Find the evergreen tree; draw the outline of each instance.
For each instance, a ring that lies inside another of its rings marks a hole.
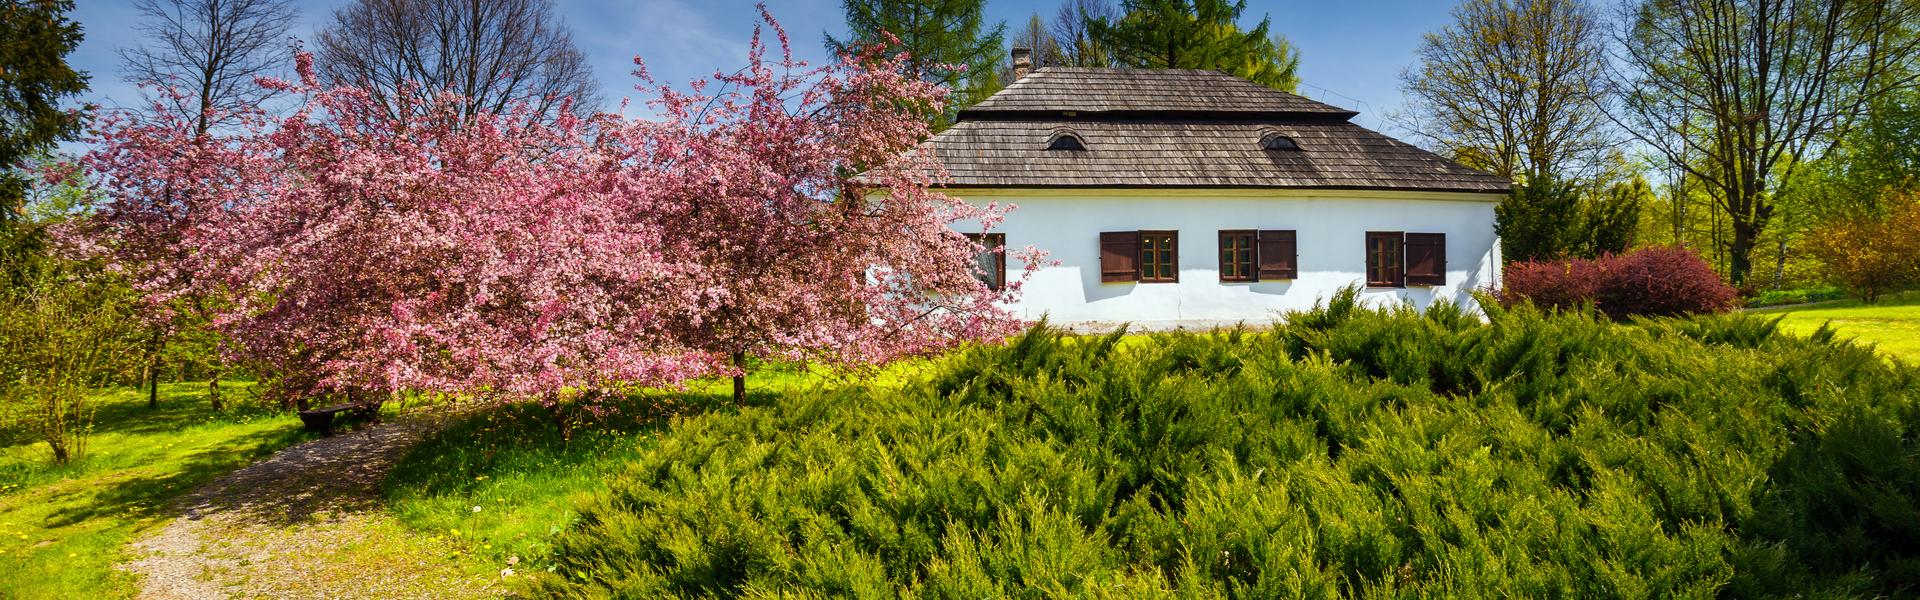
[[[1086,24],[1091,36],[1112,53],[1112,59],[1121,66],[1140,68],[1181,68],[1218,70],[1281,90],[1293,91],[1298,83],[1298,54],[1283,37],[1270,32],[1270,19],[1263,17],[1257,25],[1244,30],[1237,24],[1246,7],[1246,0],[1127,0],[1122,5],[1123,16],[1117,19],[1100,19]]]
[[[67,64],[66,58],[82,41],[81,27],[65,15],[73,8],[72,0],[0,0],[0,224],[9,223],[20,217],[29,180],[13,168],[78,132],[81,124],[78,116],[61,109],[61,100],[78,95],[87,89],[87,77]]]
[[[911,75],[949,88],[953,94],[946,114],[936,120],[947,124],[959,109],[984,99],[1002,87],[997,73],[1004,51],[1005,23],[986,26],[984,16],[985,0],[842,0],[850,35],[845,38],[826,37],[828,51],[839,54],[863,44],[887,43],[883,32],[897,39],[889,45],[889,52],[906,52],[909,56],[904,67]]]

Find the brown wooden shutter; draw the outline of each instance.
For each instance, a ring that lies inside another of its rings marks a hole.
[[[1298,278],[1298,269],[1296,232],[1292,230],[1262,230],[1257,233],[1257,280],[1266,281],[1292,279]]]
[[[1134,281],[1138,279],[1139,235],[1135,230],[1122,232],[1101,232],[1100,237],[1100,253],[1101,281],[1106,282],[1119,282]]]
[[[1406,233],[1405,238],[1405,282],[1410,285],[1446,285],[1445,241],[1445,233]]]

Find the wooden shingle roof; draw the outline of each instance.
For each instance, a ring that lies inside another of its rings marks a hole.
[[[1434,154],[1349,122],[1355,113],[1212,71],[1149,69],[1046,69],[1037,70],[987,100],[960,112],[959,120],[916,150],[931,153],[950,173],[949,187],[1028,187],[1127,188],[1150,187],[1353,189],[1500,193],[1510,189],[1508,180],[1467,168]],[[1083,140],[1086,150],[1046,150],[1051,138],[1065,130]],[[1294,139],[1298,150],[1264,150],[1259,141],[1272,134]]]
[[[1216,71],[1188,69],[1132,69],[1051,67],[1032,72],[985,100],[961,111],[962,119],[998,117],[1010,113],[1052,112],[1105,113],[1225,113],[1243,115],[1265,115],[1322,116],[1345,119],[1358,113],[1297,96]]]

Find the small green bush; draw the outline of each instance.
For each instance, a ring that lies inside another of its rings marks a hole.
[[[1807,340],[1778,334],[1774,322],[1745,314],[1611,322],[1590,310],[1549,312],[1488,304],[1486,321],[1451,306],[1366,310],[1347,293],[1270,331],[1080,337],[1039,326],[1004,345],[971,347],[907,386],[822,389],[732,413],[679,417],[555,539],[551,570],[535,573],[529,593],[562,597],[1174,597],[1301,598],[1428,596],[1554,598],[1624,597],[1907,596],[1920,589],[1920,375],[1823,331]]]

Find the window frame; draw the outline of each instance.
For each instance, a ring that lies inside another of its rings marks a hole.
[[[1367,231],[1365,235],[1364,266],[1364,276],[1366,287],[1379,288],[1406,288],[1405,231]],[[1375,240],[1391,241],[1393,249],[1376,252],[1375,247]],[[1392,276],[1384,272],[1387,265],[1379,263],[1377,258],[1390,258],[1393,262]],[[1380,268],[1382,272],[1376,272],[1376,268]]]
[[[983,281],[991,291],[999,292],[1004,290],[1006,286],[1006,238],[1005,233],[991,232],[987,233],[965,233],[966,238],[970,241],[985,247],[984,251],[992,254],[995,272],[993,281]],[[977,254],[973,266],[978,267],[978,259]],[[976,278],[980,278],[983,273],[976,273]]]
[[[1259,282],[1258,230],[1249,229],[1218,230],[1217,257],[1219,261],[1218,274],[1220,282],[1241,283]],[[1231,249],[1238,254],[1244,254],[1244,261],[1237,255],[1230,259],[1228,255],[1229,250],[1229,240],[1242,240],[1242,245]],[[1244,271],[1244,275],[1236,274],[1234,267],[1239,267],[1238,271]]]
[[[1139,230],[1138,235],[1138,247],[1136,251],[1136,270],[1138,274],[1136,281],[1143,283],[1179,283],[1180,265],[1178,230]],[[1167,238],[1167,261],[1150,260],[1149,255],[1151,243],[1149,238],[1163,237]],[[1172,275],[1163,277],[1157,273],[1159,266],[1164,266]]]

